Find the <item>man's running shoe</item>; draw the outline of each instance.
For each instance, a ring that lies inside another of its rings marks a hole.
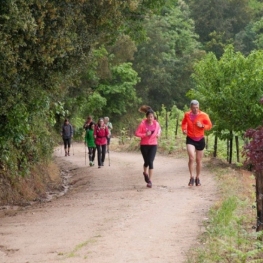
[[[189,181],[188,186],[193,186],[194,184],[194,178],[192,176]]]
[[[201,186],[201,183],[199,178],[196,178],[195,181],[196,186]]]

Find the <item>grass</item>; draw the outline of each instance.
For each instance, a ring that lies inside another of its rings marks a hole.
[[[76,253],[81,250],[81,249],[97,242],[97,238],[100,238],[101,236],[102,235],[97,235],[92,238],[81,243],[76,245],[73,250],[68,253],[59,252],[58,255],[61,256],[65,256],[65,258],[70,258],[78,256],[76,254]],[[87,258],[87,256],[84,257]]]
[[[263,263],[263,244],[259,238],[262,233],[256,233],[253,227],[256,222],[256,212],[253,208],[255,197],[253,186],[254,178],[252,174],[244,170],[240,169],[235,170],[230,168],[226,164],[214,159],[210,164],[210,168],[216,176],[218,184],[219,200],[209,212],[209,220],[204,223],[205,231],[200,235],[199,242],[199,246],[189,252],[187,263],[234,263]]]

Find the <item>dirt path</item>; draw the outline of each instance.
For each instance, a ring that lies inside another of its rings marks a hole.
[[[188,173],[186,160],[157,155],[155,161],[155,171],[152,190],[145,187],[142,172],[142,158],[140,153],[125,153],[110,151],[110,167],[108,160],[103,168],[85,166],[84,151],[83,144],[74,144],[74,156],[65,157],[58,151],[56,155],[58,162],[71,172],[74,185],[66,195],[50,202],[34,206],[12,217],[0,218],[0,263],[54,263],[58,262],[69,263],[122,263],[126,262],[135,263],[177,263],[184,262],[188,250],[196,244],[198,235],[202,229],[202,221],[206,218],[206,213],[215,200],[215,184],[211,175],[204,169],[201,187],[188,188]]]

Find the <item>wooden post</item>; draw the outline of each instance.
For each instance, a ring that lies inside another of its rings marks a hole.
[[[229,154],[230,156],[229,151],[229,147],[230,149],[229,144],[229,139],[227,139],[227,161],[228,163],[230,159]]]
[[[229,156],[229,164],[233,163],[232,162],[233,147],[233,133],[234,132],[230,131],[230,141]]]
[[[208,149],[208,145],[209,139],[208,141],[208,136],[206,136],[206,142],[205,146],[206,150]]]
[[[179,113],[177,114],[176,125],[175,136],[179,135],[178,134],[179,118]]]
[[[166,140],[168,137],[168,113],[166,109]]]
[[[236,154],[237,162],[240,162],[239,149],[239,141],[238,136],[235,136],[236,150]]]
[[[213,157],[217,157],[217,147],[218,139],[217,135],[215,135],[214,146],[214,148]]]
[[[261,172],[256,172],[256,191],[257,215],[257,224],[256,231],[262,231],[263,229],[263,171]]]

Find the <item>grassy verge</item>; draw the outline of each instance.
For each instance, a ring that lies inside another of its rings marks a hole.
[[[7,177],[0,177],[0,206],[8,205],[12,205],[23,206],[28,204],[33,201],[40,200],[45,197],[47,189],[55,189],[61,185],[61,181],[59,167],[54,163],[50,162],[48,163],[44,163],[33,166],[30,171],[30,174],[24,177]]]
[[[263,262],[263,250],[262,233],[256,233],[253,228],[256,222],[256,210],[253,208],[255,200],[254,178],[252,174],[244,170],[240,169],[235,170],[222,163],[217,160],[211,160],[209,167],[216,176],[218,184],[219,196],[219,200],[209,212],[209,220],[204,223],[205,230],[199,239],[200,245],[193,250],[188,254],[188,263],[213,263],[217,262],[224,263],[232,263]]]

